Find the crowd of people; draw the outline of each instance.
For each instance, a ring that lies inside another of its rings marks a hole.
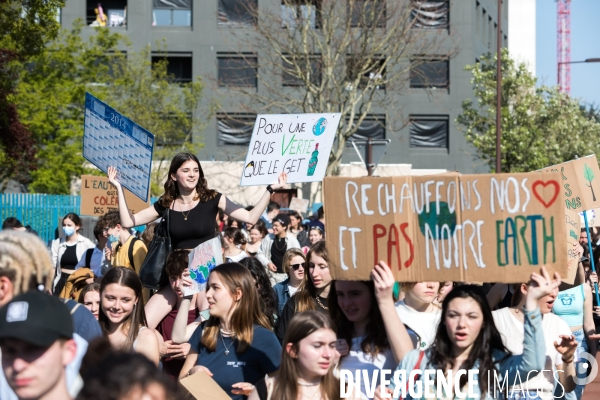
[[[600,257],[600,234],[590,255],[585,234],[574,250],[580,257],[575,285],[565,284],[558,275],[550,276],[544,268],[521,284],[446,282],[396,283],[391,270],[383,261],[373,267],[370,281],[332,280],[322,207],[308,222],[296,211],[284,210],[271,197],[275,190],[285,187],[288,176],[281,174],[277,183],[269,186],[256,205],[243,208],[208,186],[197,157],[183,152],[172,160],[164,193],[154,205],[135,214],[128,209],[116,169],[110,168],[107,176],[119,194],[119,209],[100,216],[92,232],[94,242],[83,235],[81,218],[72,212],[62,217],[62,235],[47,246],[15,218],[6,219],[0,233],[0,399],[177,399],[190,397],[178,382],[198,374],[207,374],[233,399],[289,399],[332,400],[341,398],[364,399],[399,398],[398,388],[427,383],[426,372],[417,376],[414,382],[407,379],[412,370],[441,370],[445,376],[455,376],[462,369],[470,372],[442,389],[444,399],[464,398],[472,374],[477,384],[469,389],[468,398],[549,399],[553,398],[580,399],[585,391],[585,379],[593,367],[585,362],[585,352],[596,358],[600,309],[595,302],[596,275],[589,266],[590,257]],[[159,221],[167,212],[172,249],[163,271],[169,282],[157,290],[143,287],[140,272]],[[187,296],[185,288],[193,284],[188,268],[190,250],[214,237],[220,237],[224,263],[211,270],[205,291]],[[385,384],[368,379],[386,370],[405,371],[405,377]],[[440,391],[432,387],[417,397],[408,394],[403,398],[437,398]],[[343,386],[347,376],[365,376],[356,385]],[[130,228],[146,225],[139,238]]]

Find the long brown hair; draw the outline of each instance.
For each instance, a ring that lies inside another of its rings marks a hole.
[[[308,311],[295,314],[290,321],[286,331],[282,345],[282,360],[277,375],[271,399],[297,399],[298,395],[298,385],[299,373],[296,361],[286,349],[288,343],[292,344],[294,352],[298,353],[300,351],[299,342],[314,332],[320,329],[330,329],[335,332],[335,328],[330,318],[326,315],[317,311]],[[339,379],[334,376],[333,371],[334,369],[332,365],[326,375],[322,377],[321,392],[321,399],[325,398],[329,400],[340,399],[340,384]]]
[[[314,244],[307,253],[305,265],[305,274],[302,282],[294,296],[295,311],[300,312],[312,310],[316,310],[315,297],[317,296],[316,289],[312,280],[309,275],[310,261],[313,254],[314,254],[324,259],[329,266],[330,260],[328,256],[328,252],[324,242],[321,241]]]
[[[217,274],[226,288],[232,296],[236,296],[238,288],[241,292],[243,296],[236,302],[237,306],[232,313],[230,321],[230,327],[235,333],[235,338],[237,341],[236,352],[240,353],[245,351],[250,345],[253,338],[254,324],[260,325],[267,329],[271,330],[271,327],[265,315],[261,312],[258,294],[252,275],[248,269],[239,263],[225,263],[216,267],[211,271],[208,282],[210,285],[210,276]],[[201,342],[209,351],[215,351],[220,332],[220,320],[218,317],[210,316],[204,328]]]
[[[379,354],[390,348],[390,347],[381,313],[375,295],[374,285],[373,281],[358,281],[358,283],[365,285],[368,289],[371,300],[371,307],[368,314],[369,318],[366,328],[366,334],[362,340],[360,347],[363,352],[369,354],[374,358]],[[341,309],[338,302],[336,288],[336,281],[332,281],[328,299],[329,314],[336,325],[337,329],[338,338],[345,338],[348,344],[352,343],[354,325],[346,316]]]
[[[160,197],[159,201],[162,206],[166,208],[170,207],[172,203],[179,194],[179,189],[177,183],[170,177],[178,172],[177,171],[186,161],[194,161],[198,166],[200,175],[196,187],[197,196],[193,199],[196,200],[199,198],[201,202],[205,202],[214,198],[217,194],[216,190],[208,189],[206,180],[202,168],[198,159],[196,156],[190,153],[179,153],[172,160],[168,173],[167,179],[164,185],[165,193]]]
[[[133,290],[137,299],[138,300],[129,316],[122,322],[124,325],[124,331],[127,332],[127,338],[124,346],[129,349],[133,349],[133,344],[138,336],[139,328],[142,326],[148,327],[143,304],[142,291],[142,284],[137,274],[134,270],[123,267],[113,267],[105,274],[100,284],[100,292],[102,300],[102,293],[108,285],[115,283],[121,286],[127,287]],[[104,336],[108,336],[108,326],[110,322],[108,318],[104,313],[101,302],[98,321],[103,330]]]

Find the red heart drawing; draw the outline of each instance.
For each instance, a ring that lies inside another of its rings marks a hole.
[[[540,180],[533,182],[532,188],[534,196],[543,204],[545,208],[548,208],[554,203],[558,196],[560,188],[558,182],[553,180],[544,182]],[[548,202],[544,201],[544,200],[537,191],[536,188],[540,185],[544,187],[544,188],[549,185],[553,186],[555,191],[550,201]]]

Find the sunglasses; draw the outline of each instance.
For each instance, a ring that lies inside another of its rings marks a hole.
[[[322,234],[323,234],[323,230],[319,227],[318,226],[314,226],[312,227],[311,227],[309,231],[316,230]]]
[[[297,264],[292,264],[290,265],[295,271],[299,269],[300,267],[304,267],[304,264],[303,263],[299,263]]]

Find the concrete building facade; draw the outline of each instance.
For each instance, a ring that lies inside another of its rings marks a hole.
[[[390,139],[391,143],[381,163],[388,164],[410,164],[413,169],[454,170],[466,173],[487,171],[487,166],[478,158],[474,149],[466,141],[455,121],[461,111],[461,102],[472,97],[471,76],[464,69],[465,65],[474,64],[482,54],[496,51],[496,36],[497,0],[396,0],[406,2],[408,7],[423,3],[437,12],[438,27],[456,46],[456,55],[445,62],[445,82],[440,87],[427,89],[414,85],[401,94],[385,94],[394,97],[389,104],[402,104],[402,116],[395,115],[392,110],[380,109],[375,112],[387,119],[398,118],[410,122],[397,131],[386,129],[373,129],[373,137]],[[107,29],[113,29],[128,37],[136,50],[150,44],[155,50],[157,41],[165,41],[173,72],[182,82],[201,77],[208,83],[218,75],[222,56],[232,51],[231,44],[235,37],[232,33],[232,27],[223,23],[223,11],[235,4],[237,0],[68,0],[61,13],[61,24],[68,29],[78,17],[87,22],[81,35],[92,36],[96,17],[95,9],[99,1],[106,16]],[[248,147],[241,138],[239,144],[233,144],[219,124],[218,116],[213,116],[204,131],[198,132],[194,139],[205,144],[198,155],[201,160],[243,161]],[[217,87],[207,84],[204,94],[204,104],[216,99],[225,108],[233,102]],[[503,0],[503,46],[508,44],[508,0]],[[270,7],[281,8],[281,0],[257,0],[259,9]],[[350,145],[344,153],[343,163],[360,161]],[[237,113],[236,109],[225,109],[229,113]],[[257,90],[262,90],[259,80]]]

